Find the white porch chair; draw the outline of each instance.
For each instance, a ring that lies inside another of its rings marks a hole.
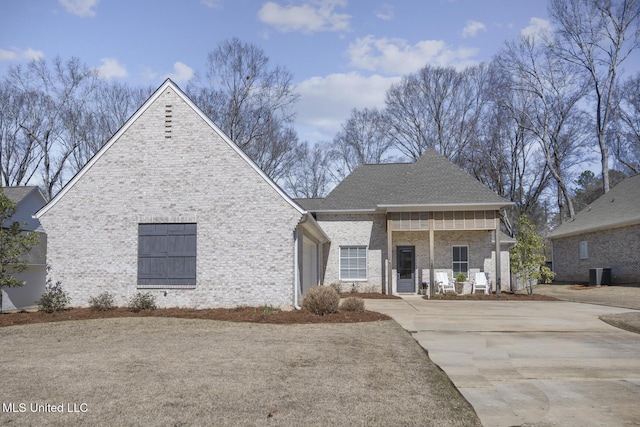
[[[435,279],[438,286],[438,293],[444,293],[448,291],[452,291],[456,294],[455,285],[453,282],[449,280],[448,274],[445,272],[435,272]]]
[[[475,276],[475,281],[474,279],[472,293],[475,294],[477,289],[478,290],[484,290],[484,294],[489,294],[489,285],[486,276],[484,272],[478,272]]]

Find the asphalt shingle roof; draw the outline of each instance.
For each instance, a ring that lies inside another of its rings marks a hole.
[[[2,187],[3,192],[9,199],[15,203],[19,203],[22,200],[36,187],[34,186],[16,186],[14,187]]]
[[[636,223],[640,223],[640,174],[625,179],[608,192],[597,199],[588,207],[577,213],[574,220],[563,223],[547,236],[553,238],[582,233]]]
[[[505,206],[509,203],[467,173],[430,148],[414,163],[378,164],[362,165],[357,168],[336,187],[324,200],[314,199],[302,199],[298,201],[306,210],[348,210],[373,209],[381,205],[404,205],[501,204]]]

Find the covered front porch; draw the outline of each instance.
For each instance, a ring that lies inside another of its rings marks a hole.
[[[470,286],[478,273],[485,273],[492,290],[510,289],[508,245],[513,241],[500,231],[500,216],[498,210],[476,210],[387,211],[387,258],[385,262],[385,279],[384,294],[417,293],[424,283],[430,296],[438,290],[436,273],[445,273],[452,284],[455,280],[456,276],[459,272],[465,275]]]

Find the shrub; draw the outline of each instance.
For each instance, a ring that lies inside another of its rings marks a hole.
[[[70,298],[66,292],[62,288],[62,283],[59,281],[52,285],[51,279],[49,278],[44,292],[36,302],[39,310],[48,313],[65,310],[70,302]]]
[[[338,293],[331,286],[312,286],[305,294],[302,303],[303,308],[317,315],[323,315],[337,312],[339,307],[340,297]]]
[[[280,311],[280,309],[276,307],[274,307],[270,305],[265,304],[262,308],[262,314],[265,316],[267,316],[279,313]]]
[[[137,292],[132,298],[129,303],[129,309],[134,312],[138,312],[142,310],[153,310],[157,308],[155,300],[155,296],[148,292]]]
[[[89,300],[90,305],[93,310],[101,311],[105,311],[114,309],[115,307],[113,294],[108,292],[104,292],[96,297],[91,297]]]
[[[457,274],[455,278],[455,281],[459,283],[465,282],[467,279],[467,278],[466,274],[460,272],[460,273]]]
[[[342,291],[342,287],[340,282],[334,282],[329,285],[338,293],[341,293]]]
[[[340,306],[340,310],[350,312],[355,312],[360,313],[365,311],[365,303],[363,298],[357,297],[348,297],[342,301]]]

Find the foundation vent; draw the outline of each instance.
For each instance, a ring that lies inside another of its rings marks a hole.
[[[172,126],[172,105],[168,104],[169,105],[165,105],[165,128],[164,135],[165,133],[165,138],[171,138]]]

